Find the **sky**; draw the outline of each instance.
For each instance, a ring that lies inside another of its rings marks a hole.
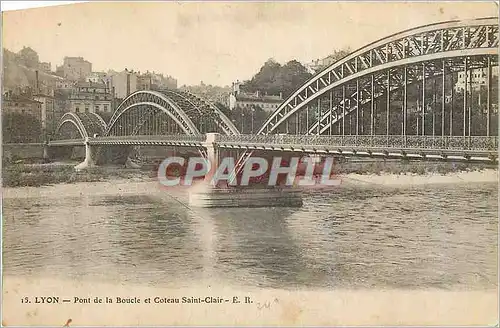
[[[3,47],[16,52],[24,46],[29,46],[38,52],[41,61],[51,62],[53,70],[62,63],[64,56],[81,56],[92,63],[94,71],[133,69],[137,71],[153,71],[176,77],[179,85],[196,85],[201,83],[224,86],[238,80],[247,80],[257,73],[265,61],[272,58],[283,64],[294,59],[304,63],[327,56],[335,50],[349,47],[354,50],[379,39],[407,29],[427,24],[451,20],[498,16],[498,7],[493,1],[477,2],[437,2],[332,2],[174,2],[95,2],[2,12]]]

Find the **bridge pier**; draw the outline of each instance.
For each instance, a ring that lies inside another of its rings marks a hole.
[[[93,150],[94,150],[91,146],[89,142],[89,137],[85,137],[85,157],[84,161],[76,166],[75,167],[75,171],[79,171],[96,166],[95,160],[93,154]]]
[[[49,147],[47,142],[45,142],[43,146],[43,152],[42,156],[44,161],[47,162],[50,160],[50,156]]]
[[[219,150],[216,144],[217,138],[219,135],[219,133],[206,133],[206,140],[202,144],[207,152],[207,159],[210,164],[210,171],[206,174],[205,179],[205,183],[209,184],[218,167],[219,163]]]

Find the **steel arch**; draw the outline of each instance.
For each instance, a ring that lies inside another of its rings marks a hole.
[[[59,134],[60,130],[64,124],[69,123],[76,127],[82,138],[86,138],[97,134],[101,135],[105,131],[106,125],[104,121],[98,114],[94,113],[75,113],[69,112],[64,114],[60,120],[60,122],[54,132],[55,137]]]
[[[321,111],[320,115],[321,119],[314,121],[312,125],[308,128],[307,134],[314,134],[318,128],[318,124],[320,124],[320,129],[319,134],[324,133],[331,125],[339,122],[344,116],[341,110],[342,101],[355,104],[346,107],[345,116],[350,114],[357,110],[358,105],[355,101],[359,101],[360,106],[370,103],[370,98],[371,94],[365,90],[360,89],[360,97],[354,91],[348,95],[332,109],[336,114],[330,123],[329,111],[325,112]],[[395,72],[399,68],[408,68],[412,65],[427,63],[429,71],[425,73],[425,79],[431,79],[443,75],[442,66],[432,70],[429,66],[434,66],[435,62],[452,61],[458,58],[462,59],[461,55],[453,56],[448,55],[449,56],[437,58],[434,62],[426,61],[420,61],[407,63],[392,69]],[[481,55],[465,56],[473,58],[475,56],[480,58],[475,62],[481,62],[482,56],[492,55],[494,64],[497,65],[497,54],[491,55],[492,49],[486,49]],[[412,80],[406,85],[410,85],[415,82],[418,83],[422,80],[420,74],[411,72],[415,75],[411,77],[408,69],[408,80]],[[395,83],[391,83],[390,88],[391,93],[399,91],[403,86],[400,80]],[[458,65],[454,67],[449,67],[444,70],[446,74],[459,71],[463,68]],[[382,73],[381,76],[384,80],[391,68],[375,72],[369,73],[367,75],[378,73]],[[384,91],[374,92],[373,100],[385,95]],[[358,78],[354,77],[349,77],[345,84],[367,76],[362,76]],[[377,81],[375,83],[385,88],[384,82]],[[395,75],[391,76],[391,80],[398,80],[396,72]],[[477,67],[486,67],[487,65],[476,64]],[[332,89],[343,84],[332,85]]]
[[[114,122],[110,123],[106,135],[110,135],[109,134],[114,126],[118,121],[120,117],[129,111],[137,107],[144,106],[150,106],[156,108],[170,117],[186,134],[191,135],[199,135],[201,134],[192,121],[188,118],[186,118],[190,121],[182,121],[182,117],[180,118],[175,115],[167,109],[160,104],[153,102],[138,102],[132,104],[124,109]],[[149,111],[143,115],[141,122],[137,122],[137,126],[134,126],[134,130],[131,135],[135,135],[143,122],[147,120],[152,113]]]
[[[174,120],[177,125],[188,135],[200,135],[202,131],[196,124],[203,118],[209,117],[217,127],[218,126],[225,135],[236,135],[240,134],[238,130],[230,120],[213,104],[194,95],[184,91],[171,90],[155,91],[145,90],[143,91],[138,91],[128,96],[118,107],[114,113],[106,129],[106,135],[109,134],[121,116],[126,112],[138,106],[152,106],[157,108]]]
[[[99,122],[102,126],[103,127],[103,131],[105,131],[107,129],[107,125],[104,119],[98,114],[94,112],[91,112],[93,113],[89,113],[96,117]]]
[[[185,99],[189,101],[200,110],[201,113],[207,113],[211,115],[217,125],[223,130],[226,135],[238,135],[241,133],[237,128],[227,116],[216,106],[212,103],[206,100],[201,98],[194,94],[188,91],[177,92],[182,95]]]
[[[106,129],[105,135],[109,135],[119,118],[125,113],[135,107],[142,105],[148,105],[156,107],[173,119],[187,135],[199,135],[200,133],[198,129],[192,121],[180,107],[171,99],[164,94],[157,91],[144,90],[135,92],[130,95],[124,100],[122,102],[115,111]]]
[[[272,132],[292,115],[328,91],[343,84],[379,71],[422,62],[454,57],[482,55],[498,55],[499,38],[498,33],[498,18],[482,18],[482,19],[459,21],[453,21],[428,25],[401,32],[379,40],[361,48],[321,71],[302,86],[278,107],[265,122],[257,134],[267,134]]]

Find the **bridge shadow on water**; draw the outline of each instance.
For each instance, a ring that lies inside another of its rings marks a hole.
[[[304,272],[305,266],[301,258],[301,251],[293,239],[286,220],[299,210],[294,208],[258,208],[246,209],[242,208],[222,209],[187,209],[183,204],[147,197],[135,197],[107,197],[94,205],[109,206],[127,203],[127,207],[117,206],[111,220],[117,224],[110,239],[116,240],[116,257],[113,261],[120,267],[132,268],[126,263],[135,263],[133,269],[142,282],[144,278],[154,284],[197,282],[201,280],[210,282],[223,281],[230,284],[280,288],[302,286],[311,280],[310,273]]]

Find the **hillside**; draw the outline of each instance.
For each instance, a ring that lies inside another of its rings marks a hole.
[[[30,65],[33,67],[27,67],[22,58],[17,54],[6,49],[3,49],[3,90],[12,90],[21,87],[21,88],[30,86],[34,87],[36,83],[36,65]],[[57,80],[64,80],[61,77],[43,72],[44,71],[39,70],[39,83],[41,87],[46,86],[54,85]]]

